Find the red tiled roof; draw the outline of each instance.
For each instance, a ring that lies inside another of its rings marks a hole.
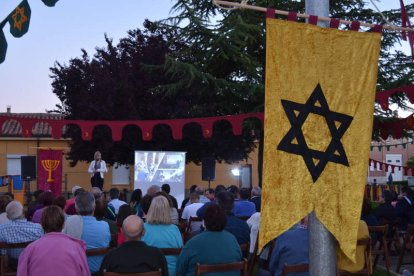
[[[63,114],[40,113],[0,113],[0,116],[5,115],[10,117],[23,118],[42,119],[46,119],[63,120],[64,118]],[[22,136],[22,127],[17,121],[13,120],[7,120],[1,127],[1,132],[0,137],[17,137]],[[33,136],[38,137],[51,137],[51,129],[50,125],[44,122],[39,122],[34,125],[32,130]]]

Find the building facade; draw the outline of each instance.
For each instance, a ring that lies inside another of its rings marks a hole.
[[[414,156],[414,146],[412,138],[390,139],[392,138],[378,142],[371,142],[371,148],[370,159],[379,162],[374,165],[374,162],[371,162],[368,171],[368,183],[373,183],[375,179],[378,184],[388,183],[389,179],[389,175],[392,174],[392,180],[395,181],[410,180],[412,173],[410,170],[405,170],[401,167],[406,167],[407,161],[409,158]],[[386,170],[385,166],[380,166],[379,163],[390,164],[400,167],[395,167],[393,173],[390,167]]]
[[[51,149],[62,150],[64,154],[69,151],[69,140],[61,138],[57,139],[52,138],[50,126],[41,122],[41,119],[46,119],[63,120],[62,116],[57,114],[29,113],[11,113],[10,111],[6,113],[0,113],[0,116],[5,115],[9,117],[28,118],[40,119],[38,123],[32,128],[32,137],[23,137],[22,132],[22,126],[12,119],[6,121],[1,125],[0,144],[0,176],[21,174],[21,156],[37,156],[38,149]],[[247,180],[253,186],[258,185],[257,160],[257,150],[250,155],[248,160],[235,164],[224,164],[216,163],[215,172],[215,180],[210,183],[212,188],[219,184],[230,185],[246,185]],[[87,171],[90,163],[80,162],[75,166],[71,168],[65,154],[62,159],[62,173],[63,179],[62,188],[62,192],[70,191],[73,186],[78,185],[88,189],[90,188],[90,175]],[[127,166],[108,166],[108,171],[105,175],[104,190],[108,191],[112,187],[131,190],[134,188],[134,165]],[[185,185],[187,189],[194,184],[207,188],[209,183],[201,180],[201,167],[191,163],[186,165],[185,170]],[[30,181],[30,190],[33,191],[37,189],[37,180]],[[234,175],[234,168],[241,169],[243,173],[240,175]],[[5,192],[9,190],[9,186],[1,186],[0,192]],[[103,152],[102,157],[105,161],[105,153]]]

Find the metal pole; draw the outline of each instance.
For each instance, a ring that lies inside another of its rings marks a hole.
[[[310,236],[309,245],[309,268],[310,276],[318,276],[322,275],[327,276],[336,276],[336,241],[332,235],[317,218],[314,212],[312,212],[309,217],[309,231]]]
[[[332,235],[317,218],[314,212],[312,212],[309,217],[309,232],[310,236],[309,245],[309,268],[310,276],[336,276],[336,241]],[[320,16],[329,17],[329,0],[305,0],[305,9],[307,14]],[[326,23],[319,22],[318,25],[322,27],[327,27]]]

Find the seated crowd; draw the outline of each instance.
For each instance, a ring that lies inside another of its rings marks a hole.
[[[192,186],[188,198],[184,199],[179,210],[177,201],[170,193],[170,186],[166,183],[161,187],[153,185],[147,190],[145,196],[139,188],[133,192],[128,203],[120,199],[120,191],[113,187],[109,192],[110,199],[106,200],[101,190],[95,187],[88,192],[79,186],[72,187],[73,197],[67,200],[63,197],[56,197],[50,192],[35,191],[35,200],[28,205],[26,215],[23,206],[9,195],[0,195],[0,242],[11,243],[32,242],[24,249],[11,249],[7,251],[9,268],[16,269],[19,275],[103,275],[104,271],[124,273],[156,271],[161,270],[163,275],[195,275],[196,264],[217,264],[241,261],[245,257],[256,253],[255,246],[260,225],[261,190],[258,186],[250,190],[234,186],[226,187],[222,185],[205,191],[200,187]],[[261,254],[259,275],[281,275],[284,264],[308,263],[309,257],[307,218],[303,220],[270,243]],[[414,222],[412,205],[414,200],[411,190],[404,189],[399,199],[394,204],[388,190],[383,192],[383,202],[374,212],[370,212],[369,203],[365,202],[358,237],[369,236],[367,225],[378,225],[378,221],[383,219],[390,220],[400,218],[400,228]],[[351,272],[360,270],[361,263],[349,264],[338,252],[338,267]],[[178,254],[163,253],[165,249],[178,249]],[[88,254],[93,249],[106,249],[100,254]],[[240,245],[250,245],[247,252],[243,252]],[[237,272],[224,275],[239,275]]]
[[[183,200],[182,209],[178,210],[177,200],[170,193],[170,186],[166,183],[160,187],[154,185],[150,187],[145,195],[138,189],[132,192],[129,203],[120,199],[120,191],[113,187],[109,192],[109,200],[105,199],[101,189],[94,187],[89,192],[79,186],[73,186],[71,198],[55,197],[51,191],[35,191],[34,201],[30,202],[25,213],[21,203],[12,199],[12,194],[0,196],[0,242],[9,243],[30,243],[26,248],[11,249],[7,251],[8,269],[17,270],[18,275],[102,275],[106,271],[125,273],[153,271],[161,270],[163,275],[195,275],[195,267],[197,263],[209,264],[242,261],[242,254],[239,244],[248,244],[250,240],[250,229],[246,221],[256,211],[257,201],[260,207],[260,188],[254,190],[254,197],[259,198],[255,203],[249,201],[250,191],[246,189],[239,190],[234,185],[227,189],[222,185],[206,191],[200,187],[193,187],[188,199]],[[160,249],[174,249],[178,249],[177,254],[165,256]],[[94,249],[104,250],[102,254],[87,254]],[[210,245],[219,242],[219,248]],[[235,214],[236,210],[239,214],[239,219]]]

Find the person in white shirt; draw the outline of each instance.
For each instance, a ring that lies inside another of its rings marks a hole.
[[[115,213],[117,216],[120,206],[121,206],[128,203],[124,202],[126,201],[119,200],[120,191],[116,188],[111,188],[109,192],[109,193],[111,200],[108,204],[109,205],[113,206]]]
[[[246,221],[250,229],[250,247],[249,252],[252,253],[254,252],[255,245],[257,240],[257,236],[259,231],[260,221],[260,212],[256,212]]]
[[[182,219],[187,221],[187,223],[189,223],[190,217],[197,217],[196,213],[198,209],[204,205],[204,204],[199,202],[199,194],[196,192],[194,192],[190,194],[190,204],[185,207],[182,214]],[[202,224],[202,222],[191,222],[191,232],[198,231],[199,231]]]
[[[105,161],[101,159],[101,153],[97,150],[94,155],[94,159],[90,164],[88,170],[89,173],[91,173],[91,183],[92,187],[97,187],[103,190],[104,180],[104,175],[107,171],[107,169]]]
[[[210,202],[210,200],[205,196],[204,195],[204,190],[203,188],[198,186],[195,191],[196,192],[199,194],[199,202],[204,204],[205,203]]]

